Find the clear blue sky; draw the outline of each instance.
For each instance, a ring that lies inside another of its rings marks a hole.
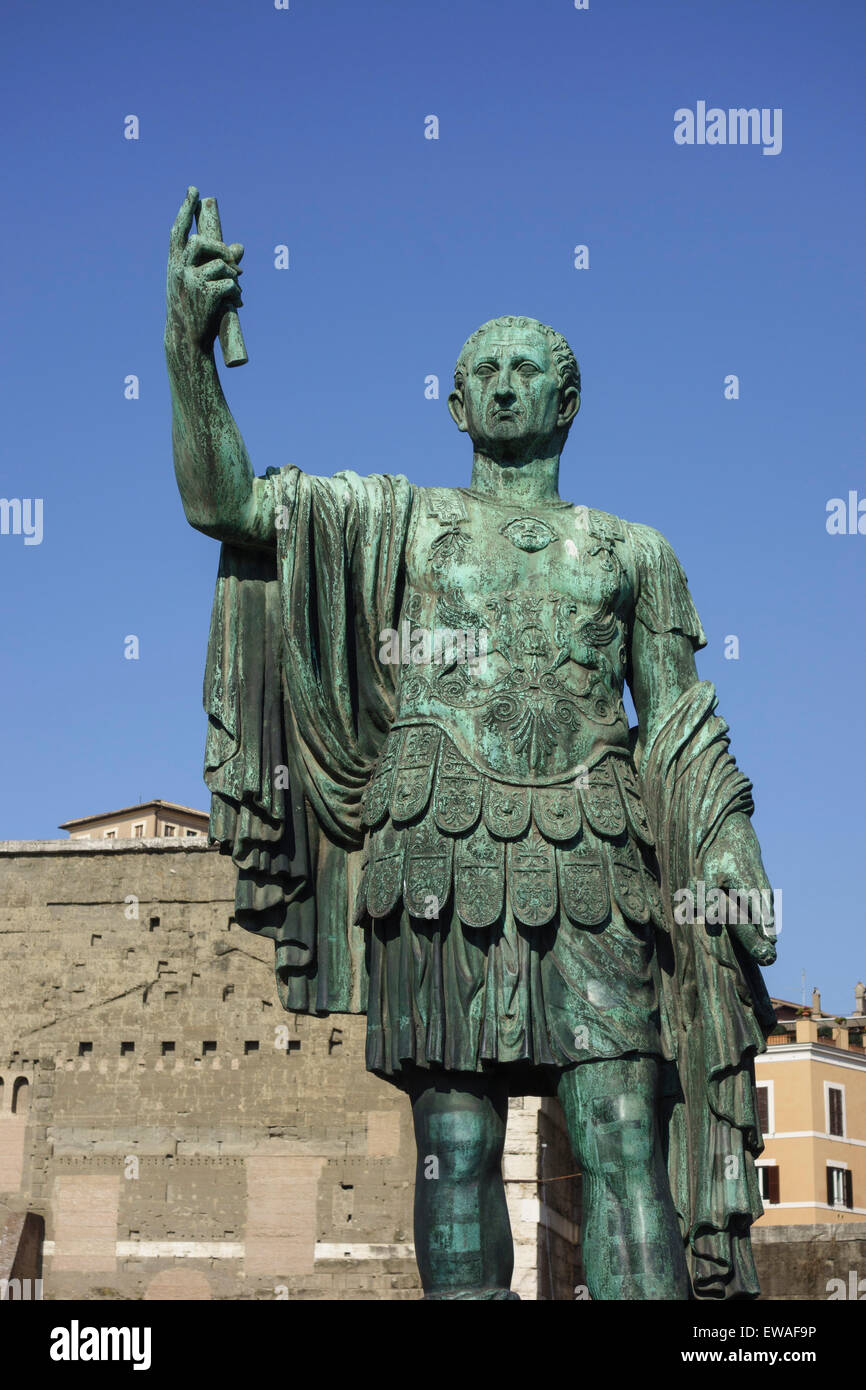
[[[54,838],[59,821],[157,796],[203,807],[201,682],[218,546],[186,526],[173,479],[162,333],[167,232],[189,182],[219,197],[226,239],[245,242],[243,323],[251,364],[228,374],[227,391],[257,471],[291,461],[310,471],[404,472],[418,484],[467,482],[470,448],[448,418],[445,400],[454,359],[468,332],[497,313],[529,313],[566,333],[583,366],[584,403],[563,459],[561,494],[660,528],[682,557],[709,640],[699,671],[716,683],[739,763],[756,784],[757,823],[771,880],[784,897],[780,961],[768,974],[771,991],[799,1000],[802,969],[832,1010],[850,1010],[863,961],[864,744],[857,692],[864,688],[864,537],[826,534],[827,499],[866,489],[864,461],[864,8],[847,0],[731,0],[722,7],[685,0],[595,0],[582,12],[570,0],[294,1],[286,13],[267,0],[84,4],[15,6],[6,12],[3,110],[6,204],[3,358],[3,496],[44,499],[43,544],[0,535],[4,621],[2,838]],[[783,109],[783,148],[675,145],[674,111],[697,105]],[[290,246],[290,270],[274,269],[274,246]],[[426,374],[440,376],[440,400],[424,399]],[[124,377],[140,377],[140,400],[124,400]],[[125,635],[139,636],[140,660],[124,660]],[[572,250],[588,244],[590,269],[574,270]],[[740,377],[740,400],[723,398],[728,373]],[[726,635],[739,636],[740,660],[724,659]],[[140,118],[139,140],[122,138],[128,114]],[[425,116],[439,117],[439,141],[424,139]]]

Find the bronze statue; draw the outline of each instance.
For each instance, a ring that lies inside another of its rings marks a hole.
[[[717,1298],[758,1294],[748,1229],[762,1209],[753,1164],[761,1146],[752,1063],[775,1019],[757,966],[775,959],[770,890],[751,823],[751,786],[733,762],[712,685],[698,680],[693,654],[706,640],[675,553],[658,531],[559,498],[559,457],[580,404],[579,367],[564,337],[533,319],[507,316],[483,325],[465,342],[448,408],[475,451],[468,488],[417,488],[400,475],[310,477],[292,466],[256,477],[222,393],[213,355],[217,332],[236,344],[240,246],[224,244],[211,225],[191,234],[201,201],[190,188],[171,234],[166,351],[172,390],[175,470],[188,521],[222,543],[205,683],[212,838],[237,864],[237,921],[274,941],[278,997],[292,1012],[367,1014],[367,1067],[405,1090],[412,1103],[417,1144],[416,1253],[427,1299],[509,1299],[513,1253],[500,1167],[509,1094],[558,1094],[585,1183],[584,1269],[594,1299]],[[682,909],[698,896],[723,906],[714,919]],[[628,681],[640,726],[630,731],[621,700]]]

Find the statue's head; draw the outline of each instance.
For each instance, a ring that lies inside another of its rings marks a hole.
[[[454,373],[454,388],[448,399],[449,410],[459,429],[469,434],[476,449],[506,463],[560,452],[580,404],[580,372],[575,356],[564,337],[533,318],[506,316],[489,321],[472,334],[461,351]]]

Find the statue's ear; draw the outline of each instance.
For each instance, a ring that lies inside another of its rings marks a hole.
[[[576,387],[571,386],[564,389],[561,394],[557,426],[570,426],[580,408],[580,394]]]
[[[448,400],[448,408],[452,418],[455,422],[461,432],[466,432],[467,428],[464,405],[463,392],[456,389],[450,393]]]

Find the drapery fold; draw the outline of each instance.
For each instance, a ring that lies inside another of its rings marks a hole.
[[[204,693],[208,724],[204,778],[211,792],[210,838],[237,864],[236,914],[239,925],[274,939],[278,994],[284,1007],[297,1012],[365,1012],[367,985],[363,932],[351,919],[362,856],[361,796],[394,716],[397,668],[377,661],[380,631],[397,625],[401,600],[403,554],[413,494],[406,478],[378,475],[363,479],[350,471],[320,479],[289,468],[268,472],[277,527],[277,554],[223,544],[211,620]]]
[[[682,1226],[695,1294],[704,1298],[751,1297],[759,1293],[749,1237],[750,1224],[763,1213],[754,1160],[763,1148],[754,1087],[754,1056],[766,1050],[765,1038],[776,1022],[759,968],[723,926],[706,926],[701,920],[678,922],[673,908],[675,892],[687,888],[696,896],[703,856],[729,815],[753,812],[751,786],[728,752],[727,724],[714,714],[717,696],[711,683],[701,682],[682,693],[643,753],[640,770],[644,803],[656,840],[669,936],[658,939],[663,1036],[673,1061],[664,1125],[671,1190]]]

